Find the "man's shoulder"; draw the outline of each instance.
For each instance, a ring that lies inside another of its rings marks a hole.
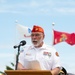
[[[55,49],[54,46],[48,45],[45,46],[48,48]]]
[[[56,48],[55,50],[54,46],[48,45],[46,45],[46,49],[47,49],[53,52],[53,51],[56,52]]]

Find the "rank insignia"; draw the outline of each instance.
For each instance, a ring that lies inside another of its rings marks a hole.
[[[51,55],[50,51],[48,54],[49,58]]]
[[[44,52],[43,55],[48,55],[50,57],[51,56],[51,52]]]

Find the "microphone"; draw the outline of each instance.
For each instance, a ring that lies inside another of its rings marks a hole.
[[[24,41],[23,39],[19,44],[20,45],[15,45],[14,48],[21,47],[19,46],[24,46],[26,43],[25,39]]]

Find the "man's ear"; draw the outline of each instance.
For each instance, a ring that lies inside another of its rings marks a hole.
[[[43,40],[45,38],[45,34],[43,34]]]

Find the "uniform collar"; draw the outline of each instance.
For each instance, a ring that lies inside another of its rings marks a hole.
[[[35,48],[33,44],[31,47],[31,49],[37,49],[42,50],[46,49],[46,44],[44,42],[42,46],[43,47]]]

